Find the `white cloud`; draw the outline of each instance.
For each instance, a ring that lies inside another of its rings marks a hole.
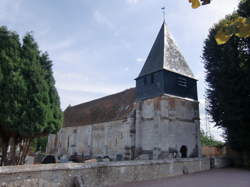
[[[61,98],[61,105],[62,109],[65,109],[69,104],[71,105],[75,105],[89,101],[108,95],[120,92],[126,89],[126,88],[127,87],[118,85],[103,83],[94,83],[90,81],[86,81],[76,82],[73,79],[65,82],[59,80],[56,84],[59,94]],[[66,94],[67,91],[70,94]]]
[[[15,21],[18,17],[19,11],[20,13],[20,8],[23,1],[24,0],[17,0],[13,1],[7,0],[1,0],[0,7],[0,20],[7,22],[15,22]]]
[[[98,93],[107,95],[119,92],[124,90],[125,89],[124,86],[117,85],[104,83],[93,83],[84,81],[80,82],[74,82],[74,80],[71,80],[66,82],[58,81],[56,85],[57,88],[69,91],[74,91],[89,92]]]
[[[60,41],[56,43],[49,43],[45,44],[45,49],[49,50],[49,51],[64,50],[74,45],[75,41],[72,39],[65,39],[67,40]]]
[[[80,51],[81,50],[63,50],[65,51],[58,52],[56,58],[55,62],[59,62],[63,64],[76,64],[80,65],[82,61],[83,63],[85,59],[84,52],[84,50]]]
[[[108,83],[107,81],[102,78],[96,78],[99,80],[95,80],[93,79],[97,77],[91,74],[91,72],[87,75],[83,73],[76,73],[58,72],[58,70],[55,74],[56,80],[57,78],[56,87],[59,89],[68,91],[79,92],[98,93],[103,95],[107,95],[119,92],[129,88],[129,86],[128,85],[116,84],[111,83],[113,82]],[[127,71],[126,67],[124,70]]]
[[[145,62],[147,60],[144,58],[136,58],[136,62],[141,63]]]
[[[95,20],[96,20],[96,22],[103,25],[112,30],[116,29],[115,28],[114,24],[112,23],[108,17],[98,10],[95,10],[93,15]]]
[[[142,0],[127,0],[129,4],[136,4],[140,1]]]
[[[67,106],[71,105],[72,106],[82,103],[87,102],[100,97],[105,96],[102,94],[96,93],[84,92],[74,91],[70,91],[66,90],[58,89],[59,94],[62,95],[63,95],[63,100],[61,100],[61,108],[64,110]]]
[[[66,71],[64,72],[56,71],[55,74],[56,82],[56,86],[58,90],[59,94],[61,98],[61,105],[62,109],[65,109],[70,103],[70,105],[74,105],[82,103],[108,95],[120,92],[130,87],[128,86],[130,85],[115,84],[111,82],[113,81],[108,82],[101,77],[97,77],[97,76],[92,74],[92,72],[84,73],[70,73]],[[126,67],[125,70],[126,72]]]
[[[124,71],[128,72],[126,71],[129,71],[129,69],[130,68],[126,67],[125,66]]]

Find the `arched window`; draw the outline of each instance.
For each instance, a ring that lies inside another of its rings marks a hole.
[[[184,146],[181,146],[180,150],[181,156],[181,158],[187,158],[187,153],[188,149],[187,151],[187,146],[183,145]]]

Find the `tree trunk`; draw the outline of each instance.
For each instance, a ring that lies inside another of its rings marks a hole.
[[[9,142],[9,139],[2,139],[2,153],[1,166],[3,166],[7,165],[8,159],[7,158],[7,154]]]
[[[32,139],[28,138],[25,145],[23,154],[21,160],[21,164],[25,164],[25,159],[28,153],[30,146],[31,140]]]
[[[1,135],[0,137],[0,166],[2,166],[2,156],[1,158],[2,154],[3,142]]]
[[[18,153],[17,157],[16,160],[17,158],[16,163],[18,166],[20,158],[21,157],[22,149],[22,144],[23,140],[22,139],[18,145],[17,145],[19,150]]]
[[[20,145],[20,152],[19,157],[17,163],[19,165],[21,165],[25,163],[25,159],[28,153],[30,146],[31,142],[31,138],[27,138],[23,140],[22,141]]]
[[[32,138],[26,138],[21,140],[16,137],[7,138],[3,137],[0,137],[0,152],[2,156],[1,158],[0,156],[0,166],[13,165],[21,165],[25,163],[25,159],[29,151],[29,150],[31,143]],[[10,145],[10,151],[8,155],[8,148]],[[17,151],[17,148],[19,148],[19,151]]]
[[[16,150],[14,149],[16,149],[15,142],[15,137],[11,137],[10,140],[9,144],[10,146],[10,156],[9,154],[10,161],[10,165],[15,165],[15,154]]]
[[[20,151],[19,149],[19,154],[17,160],[17,165],[20,165],[21,163],[21,159],[23,154],[25,142],[25,139],[22,139],[19,145]]]

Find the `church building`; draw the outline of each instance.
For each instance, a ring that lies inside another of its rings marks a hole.
[[[197,97],[197,81],[170,34],[164,21],[146,61],[141,71],[136,79],[136,87],[128,89],[119,93],[74,106],[68,107],[64,112],[64,121],[63,128],[55,135],[49,135],[47,150],[47,154],[55,154],[59,156],[65,155],[69,156],[74,155],[83,155],[88,158],[105,157],[107,156],[115,160],[154,159],[164,159],[176,157],[199,157],[200,153],[200,132],[199,103]]]

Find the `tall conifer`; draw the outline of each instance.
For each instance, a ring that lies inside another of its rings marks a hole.
[[[60,108],[59,96],[55,87],[55,81],[53,77],[52,66],[52,62],[50,61],[47,53],[42,54],[39,50],[38,46],[31,33],[25,35],[21,44],[18,34],[10,31],[5,27],[0,27],[0,110],[0,140],[3,156],[0,165],[17,164],[23,164],[26,155],[27,155],[31,141],[36,137],[45,135],[56,132],[59,129],[62,122],[62,114]],[[7,155],[7,147],[10,146],[10,151]]]
[[[228,16],[213,28],[210,31],[208,37],[205,42],[203,53],[203,57],[205,68],[207,72],[206,81],[208,83],[207,96],[210,105],[207,108],[217,126],[225,128],[225,134],[228,141],[232,148],[250,155],[250,111],[250,38],[240,38],[233,36],[225,45],[217,45],[214,38],[216,33],[227,19],[231,19],[235,16],[238,16],[235,14]],[[250,16],[250,0],[245,0],[241,2],[238,12],[242,16]]]

